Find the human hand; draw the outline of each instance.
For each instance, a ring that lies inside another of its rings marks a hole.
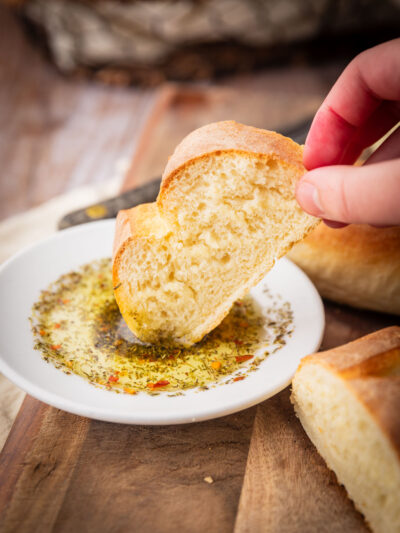
[[[400,127],[396,129],[362,166],[352,166],[363,150],[374,143],[400,121],[400,39],[396,39],[362,52],[344,70],[316,114],[306,141],[303,160],[305,166],[309,171],[302,177],[297,186],[296,197],[303,209],[313,215],[323,218],[329,226],[340,227],[349,223],[365,223],[378,226],[391,225],[400,225]]]

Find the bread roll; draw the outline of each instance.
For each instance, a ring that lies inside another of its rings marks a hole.
[[[261,280],[278,258],[316,226],[317,220],[300,209],[294,197],[295,184],[304,172],[301,147],[289,139],[275,133],[228,121],[207,125],[193,132],[181,142],[167,164],[156,203],[139,206],[118,214],[114,248],[113,273],[115,296],[122,314],[131,330],[142,340],[147,342],[190,346],[219,324],[229,311],[233,303]]]
[[[400,533],[400,327],[390,327],[335,349],[304,357],[293,379],[292,398],[296,413],[309,437],[329,466],[336,474],[339,482],[343,484],[356,506],[364,515],[372,530],[378,533]]]
[[[289,252],[288,257],[304,270],[312,280],[323,297],[356,307],[392,313],[400,314],[400,227],[384,228],[375,228],[365,225],[351,225],[341,229],[332,229],[321,223],[305,240],[298,244]]]

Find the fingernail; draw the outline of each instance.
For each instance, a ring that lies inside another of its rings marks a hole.
[[[331,220],[327,219],[323,219],[323,221],[325,224],[327,226],[334,229],[340,229],[346,227],[348,224]]]
[[[323,209],[320,200],[318,190],[314,185],[308,182],[300,182],[297,189],[297,197],[300,203],[305,210],[313,215],[321,217],[323,214]]]

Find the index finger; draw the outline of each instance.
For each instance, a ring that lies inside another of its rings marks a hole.
[[[328,165],[353,163],[364,148],[376,141],[399,120],[399,108],[394,103],[400,101],[400,39],[396,39],[362,52],[347,66],[331,90],[316,115],[307,138],[304,153],[304,165],[309,169]]]

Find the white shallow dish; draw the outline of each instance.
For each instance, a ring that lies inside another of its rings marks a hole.
[[[55,407],[83,416],[113,422],[135,424],[177,424],[211,419],[242,410],[273,396],[289,384],[302,357],[317,350],[320,344],[324,328],[324,314],[322,302],[314,286],[302,271],[287,259],[280,259],[263,281],[251,291],[252,295],[264,308],[268,303],[261,287],[267,285],[272,294],[280,294],[284,300],[290,302],[294,315],[294,332],[284,347],[264,360],[257,372],[249,373],[246,379],[200,392],[189,390],[183,396],[169,397],[164,392],[155,397],[142,392],[136,395],[119,394],[94,387],[77,375],[67,375],[43,360],[39,352],[33,349],[33,339],[28,319],[33,303],[38,299],[40,292],[61,275],[95,259],[110,256],[115,226],[115,220],[107,220],[83,225],[60,232],[45,240],[24,250],[5,263],[0,270],[0,371],[13,382],[32,396]]]

